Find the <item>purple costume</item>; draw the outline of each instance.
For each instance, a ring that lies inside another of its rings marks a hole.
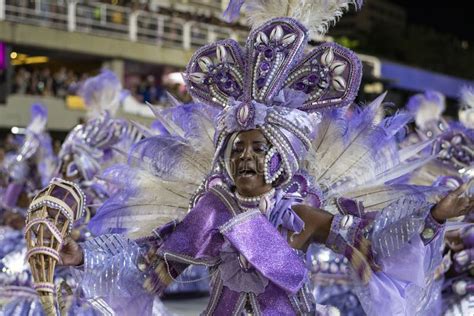
[[[211,296],[205,315],[238,315],[248,312],[258,315],[288,315],[324,313],[328,310],[314,303],[304,253],[291,248],[287,241],[288,232],[297,233],[302,231],[304,224],[290,206],[303,203],[329,210],[334,216],[326,247],[347,259],[356,291],[367,315],[409,315],[426,310],[432,302],[432,272],[441,257],[437,245],[444,228],[430,217],[432,188],[389,183],[412,171],[424,161],[413,159],[417,151],[398,151],[394,135],[408,122],[409,116],[401,115],[376,123],[375,116],[383,99],[383,95],[348,120],[345,107],[353,102],[360,83],[362,65],[354,53],[336,44],[324,44],[304,55],[308,32],[302,24],[292,18],[274,18],[253,30],[248,39],[245,52],[232,40],[221,41],[201,48],[192,57],[185,74],[189,90],[198,104],[180,106],[158,115],[165,133],[144,140],[131,151],[129,164],[113,167],[107,176],[123,188],[101,208],[88,227],[99,237],[84,244],[85,264],[78,272],[80,284],[89,299],[100,298],[105,306],[121,314],[129,313],[133,300],[141,300],[144,314],[151,313],[154,294],[158,294],[190,264],[208,266],[211,279]],[[265,160],[265,181],[275,188],[258,198],[243,198],[233,191],[233,181],[228,163],[233,141],[238,132],[259,128],[271,145]],[[209,137],[209,123],[213,120],[215,137]],[[164,225],[173,215],[176,220]]]

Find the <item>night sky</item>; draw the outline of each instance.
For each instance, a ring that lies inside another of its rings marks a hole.
[[[432,27],[439,31],[455,34],[462,40],[474,41],[474,12],[468,8],[468,3],[473,3],[472,0],[463,1],[453,0],[449,1],[417,0],[392,0],[390,1],[406,8],[407,12],[408,23],[424,25]]]

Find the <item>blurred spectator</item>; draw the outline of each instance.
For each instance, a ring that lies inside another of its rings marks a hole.
[[[31,69],[19,67],[15,69],[13,89],[12,93],[48,96],[54,96],[62,98],[67,96],[76,94],[80,84],[88,78],[88,74],[86,73],[79,74],[70,69],[69,70],[64,67],[53,73],[48,67]]]
[[[139,75],[126,75],[124,86],[138,102],[143,103],[148,102],[152,104],[160,104],[165,105],[168,101],[167,92],[169,92],[179,100],[183,102],[189,102],[191,99],[185,88],[184,83],[179,83],[169,80],[165,81],[156,79],[154,75],[141,76]]]

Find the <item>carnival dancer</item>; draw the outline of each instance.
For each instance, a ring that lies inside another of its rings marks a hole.
[[[117,314],[152,314],[154,298],[190,264],[200,264],[208,267],[211,278],[211,297],[204,315],[239,315],[246,313],[257,315],[288,315],[326,313],[328,309],[314,303],[304,256],[308,245],[316,241],[349,260],[358,297],[368,315],[412,315],[430,303],[433,268],[440,259],[439,243],[442,239],[445,220],[468,212],[473,206],[473,200],[463,195],[466,185],[448,193],[437,188],[387,184],[419,166],[420,160],[411,160],[419,151],[419,146],[399,151],[393,135],[407,123],[408,117],[399,115],[374,125],[374,119],[383,100],[384,94],[349,119],[345,115],[346,107],[354,101],[361,79],[361,62],[354,53],[336,44],[323,44],[305,54],[309,29],[321,32],[343,12],[354,1],[290,1],[277,4],[273,1],[249,1],[252,17],[257,24],[248,39],[244,50],[233,40],[220,41],[201,48],[192,57],[185,74],[188,89],[198,104],[183,106],[189,116],[163,116],[161,121],[170,135],[146,138],[131,151],[129,165],[120,165],[108,177],[122,188],[88,224],[97,237],[80,245],[69,238],[53,256],[60,257],[63,264],[77,266],[78,280],[83,294],[90,299],[99,299]],[[238,10],[244,1],[231,1],[230,7]],[[434,192],[443,195],[437,202],[430,202]],[[217,112],[215,126],[208,112]]]
[[[474,307],[471,303],[474,296],[473,286],[474,282],[473,273],[474,247],[474,218],[472,214],[457,218],[460,227],[446,232],[443,263],[439,267],[438,276],[442,285],[442,300],[438,303],[444,315],[470,314],[474,312]],[[439,177],[436,181],[436,185],[452,186],[471,181],[474,176],[474,133],[472,121],[474,117],[469,113],[474,105],[474,91],[472,87],[463,87],[460,92],[458,117],[460,121],[451,122],[448,129],[435,144],[434,151],[438,151],[438,158],[441,162],[438,171]],[[457,170],[457,175],[446,174],[447,170]],[[472,185],[468,190],[472,193]]]
[[[80,91],[81,96],[86,104],[88,120],[83,124],[77,125],[67,136],[61,147],[58,157],[53,165],[47,170],[54,170],[47,175],[44,175],[45,183],[38,185],[37,190],[50,182],[53,177],[58,177],[76,183],[84,193],[87,203],[86,216],[80,221],[76,222],[71,235],[80,242],[92,237],[86,226],[87,222],[111,192],[112,188],[96,177],[105,169],[107,165],[126,161],[127,157],[112,148],[116,146],[126,151],[141,138],[141,133],[128,121],[114,117],[119,106],[123,91],[120,81],[114,73],[104,69],[100,74],[86,80]],[[2,297],[8,297],[8,302],[3,309],[5,313],[21,310],[25,313],[42,313],[41,307],[36,294],[31,292],[31,274],[25,261],[27,253],[22,230],[16,234],[21,242],[13,243],[11,239],[1,243],[2,248],[10,249],[2,254],[2,263],[7,272],[2,273],[3,278],[2,282],[3,288]],[[87,315],[97,313],[92,307],[75,300],[71,309],[76,313]],[[65,280],[69,286],[74,287],[74,281],[70,273],[62,269],[55,280],[58,284]],[[39,145],[38,140],[35,144],[39,151],[46,150],[52,146]],[[14,266],[19,264],[19,259],[24,269],[17,271]],[[12,282],[16,278],[21,278],[22,282]],[[11,244],[15,244],[15,250],[11,252]],[[25,223],[25,216],[20,222]],[[43,159],[43,164],[48,160]],[[22,166],[18,165],[15,170]],[[9,275],[10,270],[14,271]]]
[[[5,160],[5,168],[7,175],[7,185],[0,198],[0,233],[2,237],[0,241],[0,282],[1,286],[0,295],[1,307],[16,297],[30,298],[36,296],[34,291],[30,288],[31,284],[31,277],[28,270],[28,266],[24,261],[26,250],[22,229],[24,228],[27,209],[35,192],[48,183],[53,175],[57,162],[57,157],[53,154],[51,139],[46,129],[48,116],[46,107],[41,104],[32,104],[31,109],[31,118],[17,152]],[[36,304],[40,312],[40,304]]]

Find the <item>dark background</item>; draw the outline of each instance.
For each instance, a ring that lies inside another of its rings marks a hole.
[[[431,27],[440,32],[447,32],[456,35],[462,40],[474,40],[474,12],[472,8],[474,1],[458,1],[454,0],[450,1],[409,0],[394,0],[390,1],[406,8],[408,23],[423,25]]]

